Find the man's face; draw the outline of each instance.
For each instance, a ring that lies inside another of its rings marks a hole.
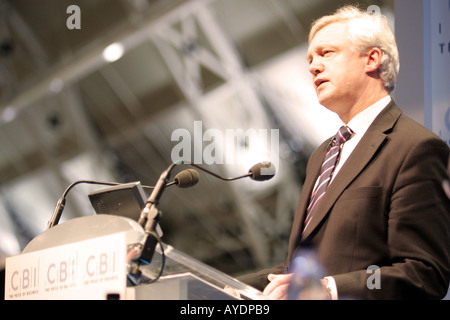
[[[310,71],[313,76],[314,87],[320,104],[341,116],[349,113],[349,109],[357,103],[360,95],[364,92],[363,85],[367,78],[365,68],[366,57],[355,50],[352,46],[347,36],[347,26],[343,23],[333,23],[321,29],[312,40],[308,49],[307,58],[310,65]]]

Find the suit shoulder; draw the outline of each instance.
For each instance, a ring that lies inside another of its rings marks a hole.
[[[440,137],[433,132],[414,120],[403,114],[399,118],[397,124],[393,129],[393,133],[397,134],[403,137],[404,141],[408,141],[412,144],[419,144],[425,141],[433,141],[438,144],[443,144],[448,146]]]

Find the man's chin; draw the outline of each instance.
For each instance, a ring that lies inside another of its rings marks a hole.
[[[331,111],[334,111],[332,110],[331,109],[333,104],[331,102],[332,99],[329,99],[327,96],[323,95],[317,95],[319,104],[326,108],[327,109]]]

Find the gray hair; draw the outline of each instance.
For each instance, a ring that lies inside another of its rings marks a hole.
[[[365,12],[353,6],[346,6],[341,8],[331,15],[325,16],[313,22],[308,39],[310,43],[319,30],[330,24],[340,22],[347,23],[349,33],[348,36],[354,47],[358,51],[362,54],[366,53],[370,48],[377,48],[381,50],[382,56],[378,72],[386,89],[390,92],[394,89],[399,68],[399,57],[398,50],[394,35],[388,24],[387,18],[380,14]]]

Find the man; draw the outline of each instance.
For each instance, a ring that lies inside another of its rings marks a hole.
[[[306,177],[292,227],[287,261],[280,266],[241,278],[276,300],[286,298],[291,277],[289,266],[296,254],[306,247],[314,249],[328,276],[321,280],[333,299],[349,298],[368,299],[442,298],[447,292],[450,269],[450,202],[443,191],[442,182],[448,178],[446,171],[449,148],[442,140],[420,125],[403,115],[389,95],[394,87],[399,66],[397,49],[394,37],[384,16],[369,14],[353,7],[344,7],[331,16],[325,16],[314,23],[309,36],[309,49],[307,55],[315,89],[320,104],[339,115],[349,135],[341,144],[328,139],[312,154],[308,164]],[[318,200],[311,199],[321,192],[323,173],[319,174],[326,155],[333,149],[339,152],[337,164],[333,166],[331,178],[327,178],[328,186]],[[372,273],[368,266],[380,267],[380,283],[378,287],[367,286],[367,279]]]

